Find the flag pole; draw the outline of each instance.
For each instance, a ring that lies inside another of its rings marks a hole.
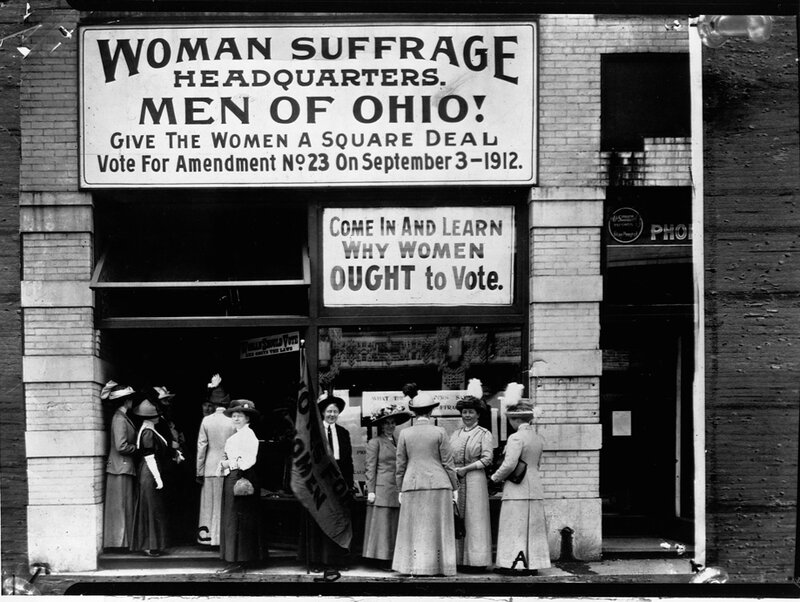
[[[305,525],[304,532],[304,540],[303,544],[305,548],[304,552],[306,568],[306,574],[310,575],[310,529],[311,527],[310,514],[307,509],[303,508],[304,521]],[[305,340],[302,338],[300,346],[300,368],[301,380],[306,373],[306,363],[307,361],[305,347]],[[307,383],[310,394],[310,383]]]

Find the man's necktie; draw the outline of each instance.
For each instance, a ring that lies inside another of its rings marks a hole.
[[[329,447],[333,454],[334,448],[332,433],[332,427],[328,424],[327,431],[327,436]]]

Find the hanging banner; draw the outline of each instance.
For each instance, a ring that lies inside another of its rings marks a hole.
[[[507,305],[513,302],[514,207],[360,208],[325,208],[322,219],[322,273],[324,305],[330,307],[359,306],[398,306],[419,305],[442,306],[469,305]]]
[[[536,45],[534,23],[437,23],[256,25],[86,26],[80,30],[80,173],[82,188],[145,187],[204,187],[283,186],[536,183]]]
[[[299,331],[273,335],[240,341],[240,359],[245,359],[269,356],[287,353],[296,352],[300,350],[300,336]]]

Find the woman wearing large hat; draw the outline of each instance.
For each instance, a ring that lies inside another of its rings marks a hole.
[[[385,561],[391,560],[394,552],[399,518],[399,506],[396,482],[396,460],[397,448],[394,434],[396,426],[406,422],[413,416],[402,405],[392,404],[380,408],[370,416],[371,425],[377,428],[379,434],[368,441],[366,448],[366,471],[367,507],[362,557]]]
[[[136,450],[136,428],[128,413],[139,398],[133,388],[119,384],[112,380],[108,382],[101,392],[100,398],[111,403],[116,409],[111,420],[109,453],[106,465],[106,483],[104,509],[103,547],[107,549],[128,549],[132,542],[135,499],[136,464],[134,457]]]
[[[459,484],[458,506],[460,515],[465,519],[465,537],[456,541],[457,565],[482,570],[491,564],[492,543],[491,538],[489,496],[485,469],[491,465],[494,452],[494,440],[490,431],[478,424],[479,416],[487,411],[487,407],[481,398],[483,393],[480,380],[471,378],[466,395],[458,400],[456,407],[461,414],[463,426],[451,434],[450,441]]]
[[[251,421],[260,415],[253,402],[246,399],[238,399],[232,401],[229,407],[224,410],[224,415],[230,417],[236,430],[225,442],[223,457],[219,464],[219,473],[224,477],[221,516],[220,541],[220,557],[230,563],[223,572],[245,571],[263,559],[266,552],[262,543],[259,507],[260,493],[260,485],[257,472],[255,468],[259,446],[258,439],[249,426]],[[244,495],[237,495],[236,484],[241,479],[246,479],[252,484],[252,493]]]
[[[507,387],[504,401],[505,414],[511,426],[516,432],[509,436],[505,450],[505,457],[500,467],[490,478],[496,483],[505,482],[502,495],[495,565],[499,572],[527,574],[551,566],[543,499],[543,489],[539,474],[539,468],[545,440],[534,430],[532,423],[534,415],[533,404],[527,399],[508,394],[511,389]]]
[[[140,457],[138,475],[138,491],[134,522],[134,534],[131,550],[142,551],[149,556],[160,556],[168,546],[168,519],[163,477],[166,468],[171,460],[172,452],[168,442],[156,429],[156,423],[160,420],[157,407],[149,399],[145,399],[131,411],[142,420],[137,437],[137,447]]]
[[[392,569],[400,573],[414,575],[454,575],[456,571],[455,536],[452,504],[458,497],[458,484],[449,441],[444,429],[433,424],[431,420],[432,411],[438,405],[428,393],[415,391],[413,387],[408,389],[409,402],[408,407],[415,415],[415,424],[403,430],[398,437],[396,479],[401,507]]]
[[[230,397],[224,390],[220,374],[215,374],[207,386],[210,391],[207,399],[215,408],[214,412],[202,419],[198,433],[195,473],[197,481],[202,484],[197,529],[197,541],[199,545],[212,546],[219,546],[220,540],[221,511],[224,477],[218,475],[217,470],[222,459],[226,441],[236,432],[232,419],[224,414],[230,402]]]

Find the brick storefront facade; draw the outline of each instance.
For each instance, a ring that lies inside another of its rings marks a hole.
[[[798,46],[788,19],[777,22],[782,32],[760,49],[731,45],[705,55],[706,270],[707,540],[709,564],[718,562],[742,580],[782,581],[792,573],[797,485],[797,289],[791,254],[797,252],[797,70],[788,57]],[[12,133],[18,118],[22,151],[4,134],[3,158],[0,169],[9,174],[0,193],[7,232],[0,249],[10,260],[2,272],[12,292],[2,325],[9,369],[3,372],[3,565],[25,557],[49,562],[55,570],[94,569],[101,546],[106,432],[99,391],[116,367],[101,347],[103,333],[96,328],[95,295],[89,286],[95,264],[95,197],[78,187],[78,47],[74,37],[50,53],[47,40],[24,61],[18,103],[13,85],[0,91],[20,112],[2,112]],[[575,556],[589,561],[601,557],[602,540],[600,380],[603,373],[601,334],[604,206],[608,186],[691,187],[691,138],[647,137],[642,150],[612,155],[601,150],[601,55],[621,53],[688,53],[688,32],[665,29],[665,18],[597,15],[543,15],[538,18],[538,183],[528,194],[529,273],[517,275],[529,284],[528,335],[529,391],[541,410],[540,425],[547,444],[542,464],[552,556],[558,558],[562,527],[575,531]],[[42,32],[77,28],[81,16],[62,1],[41,9]],[[779,57],[786,59],[780,71],[746,93],[731,95]],[[17,65],[7,49],[0,49],[0,64]],[[747,77],[732,57],[746,57]],[[756,144],[745,146],[739,136],[755,137]]]

